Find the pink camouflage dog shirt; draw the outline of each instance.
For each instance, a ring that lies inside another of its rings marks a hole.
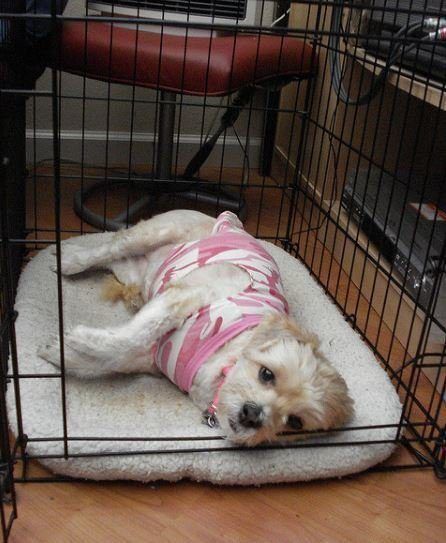
[[[159,295],[171,280],[184,277],[193,270],[206,265],[224,262],[234,264],[249,274],[252,282],[246,289],[234,296],[220,299],[192,314],[181,327],[168,332],[154,345],[153,352],[154,360],[160,371],[182,390],[188,392],[199,369],[219,348],[242,332],[258,325],[266,314],[271,312],[288,313],[288,306],[283,293],[283,289],[277,264],[259,241],[244,231],[242,224],[234,214],[227,211],[219,215],[211,234],[205,238],[176,246],[159,268],[150,289],[150,297]]]

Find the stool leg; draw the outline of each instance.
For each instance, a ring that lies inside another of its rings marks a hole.
[[[156,167],[155,171],[157,179],[167,180],[171,179],[171,173],[173,154],[173,144],[175,120],[176,94],[172,92],[162,91],[160,98],[159,121],[159,130],[157,146]]]

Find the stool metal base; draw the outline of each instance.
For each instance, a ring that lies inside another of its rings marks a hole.
[[[166,190],[163,186],[160,189],[159,185],[163,185],[162,181],[158,183],[148,179],[146,183],[140,179],[136,182],[125,179],[98,183],[85,190],[80,190],[75,193],[74,200],[74,210],[81,219],[99,230],[116,231],[131,226],[136,216],[145,210],[151,214],[156,211],[157,203],[161,195],[172,194],[178,197],[194,202],[215,205],[223,209],[235,212],[242,222],[246,217],[246,201],[239,195],[235,195],[226,190],[219,188],[212,187],[207,188],[203,186],[205,182],[182,181],[185,185],[185,190],[178,189],[172,180],[170,190]],[[157,187],[152,193],[142,197],[123,211],[114,217],[109,219],[104,216],[93,212],[87,207],[86,202],[96,193],[103,193],[114,186],[125,186],[132,182],[132,187],[138,186],[142,188]],[[190,188],[197,185],[195,190]]]

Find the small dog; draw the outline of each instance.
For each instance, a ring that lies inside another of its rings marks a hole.
[[[101,330],[80,325],[65,335],[65,365],[68,373],[85,378],[95,378],[115,373],[163,373],[183,391],[188,392],[194,404],[204,411],[210,425],[217,421],[228,438],[234,442],[249,446],[282,438],[285,432],[323,430],[341,426],[352,416],[353,406],[345,381],[320,353],[316,337],[301,329],[289,316],[277,265],[261,243],[245,232],[238,218],[230,212],[224,212],[216,219],[195,211],[177,210],[159,215],[113,235],[110,241],[94,249],[68,244],[62,248],[62,274],[71,275],[91,269],[107,269],[115,275],[113,281],[107,283],[107,297],[115,301],[121,299],[137,312],[125,325]],[[53,339],[40,350],[40,355],[51,363],[60,364],[58,339]]]

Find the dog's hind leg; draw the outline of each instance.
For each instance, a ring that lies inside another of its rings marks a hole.
[[[67,373],[80,377],[91,378],[116,373],[158,373],[151,358],[151,345],[171,329],[181,326],[184,320],[192,313],[210,302],[212,294],[207,288],[193,288],[169,287],[164,293],[147,304],[127,323],[121,326],[101,329],[79,325],[64,336],[64,362]],[[60,350],[59,337],[49,340],[39,351],[39,356],[60,367]]]
[[[129,257],[144,255],[162,246],[169,245],[202,238],[210,233],[215,223],[214,219],[202,213],[190,210],[174,210],[154,217],[146,221],[143,221],[128,229],[116,232],[109,241],[95,247],[82,247],[72,243],[67,244],[63,247],[61,265],[63,274],[68,275],[76,274],[91,268],[104,268],[109,267],[110,263]]]

